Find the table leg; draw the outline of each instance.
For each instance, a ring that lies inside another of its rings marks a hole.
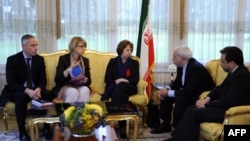
[[[38,124],[34,124],[35,132],[34,136],[37,137],[34,139],[39,140],[39,133]]]
[[[129,119],[127,119],[126,122],[126,136],[129,137]]]
[[[31,119],[29,121],[29,127],[30,133],[31,141],[35,141],[34,136],[34,121],[35,120]]]

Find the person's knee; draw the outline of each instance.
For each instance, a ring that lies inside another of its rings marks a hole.
[[[12,99],[14,102],[15,103],[28,103],[30,100],[30,96],[29,98],[28,94],[24,93],[15,93],[12,98]]]
[[[78,101],[81,102],[88,102],[90,97],[90,91],[88,87],[84,86],[80,88],[79,89],[79,97]]]
[[[78,89],[80,94],[88,94],[89,96],[90,92],[90,91],[88,87],[84,86],[83,86]]]
[[[76,88],[70,87],[68,89],[67,87],[66,94],[79,94],[78,90]]]
[[[127,88],[125,87],[129,84],[125,82],[120,82],[120,83],[116,85],[116,89],[122,89]]]
[[[76,102],[78,98],[79,94],[78,90],[75,88],[67,88],[65,96],[65,102],[68,103]]]

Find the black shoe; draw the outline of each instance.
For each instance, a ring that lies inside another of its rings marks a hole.
[[[46,124],[45,122],[43,132],[43,136],[44,136],[46,140],[51,140],[53,135],[52,136],[52,132],[51,132],[49,124]]]
[[[163,125],[159,125],[161,126],[151,131],[152,134],[158,134],[166,132],[171,132],[172,130],[170,125],[162,124]]]
[[[162,141],[173,141],[173,138],[167,138],[169,139],[165,139]]]
[[[126,128],[122,127],[121,129],[120,127],[120,136],[122,139],[126,139],[127,137],[126,132]]]
[[[0,119],[4,118],[3,117],[4,109],[3,107],[0,107]]]
[[[20,141],[30,141],[30,136],[25,133],[23,134],[20,133],[19,138]]]

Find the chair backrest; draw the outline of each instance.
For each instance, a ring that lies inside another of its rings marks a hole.
[[[206,68],[209,72],[216,85],[217,86],[221,84],[225,78],[226,78],[227,74],[222,68],[220,64],[220,60],[212,60],[210,61],[206,64]]]
[[[206,68],[209,72],[216,85],[217,86],[221,84],[225,78],[226,78],[227,74],[223,69],[220,64],[220,60],[216,59],[215,60],[211,60],[206,64]],[[250,72],[250,65],[249,65],[245,67],[249,68],[248,69]]]
[[[250,72],[250,65],[249,65],[245,67],[249,68],[248,69]]]
[[[91,77],[92,81],[91,86],[92,90],[100,94],[102,94],[104,91],[105,85],[104,78],[106,70],[106,66],[107,66],[110,59],[116,57],[116,54],[114,53],[105,53],[91,50],[87,50],[83,55],[84,56],[88,58],[89,58]]]
[[[59,57],[64,54],[68,53],[68,51],[66,50],[61,50],[56,52],[50,53],[40,53],[39,55],[43,56],[45,62],[45,66],[47,83],[46,88],[47,90],[51,90],[55,85],[54,76],[55,78],[57,64],[58,64]]]

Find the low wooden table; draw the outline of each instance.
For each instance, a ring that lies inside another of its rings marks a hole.
[[[139,122],[139,115],[138,111],[128,112],[121,112],[123,111],[116,113],[108,112],[105,102],[93,102],[96,104],[100,105],[103,109],[106,116],[105,120],[108,121],[117,121],[126,120],[127,124],[126,125],[126,130],[127,138],[129,135],[129,122],[131,119],[134,123],[134,129],[133,140],[136,141],[137,137],[138,128]],[[116,135],[114,135],[115,133],[114,129],[112,127],[110,131],[110,129],[104,129],[107,135],[106,135],[107,137],[111,136],[113,138],[117,139]],[[66,138],[71,138],[68,140],[72,141],[76,141],[85,139],[88,140],[85,138],[78,138],[70,136],[70,131],[67,136],[65,132]],[[95,141],[94,137],[88,137],[88,139]],[[107,127],[111,127],[109,126],[107,125]]]
[[[133,140],[136,141],[137,137],[138,129],[139,120],[139,116],[137,115],[124,114],[120,115],[107,115],[106,120],[107,121],[117,121],[126,120],[127,124],[126,125],[126,134],[128,138],[129,135],[129,120],[133,120],[134,122],[134,129]]]
[[[50,124],[59,123],[60,121],[59,117],[56,114],[54,110],[55,107],[54,106],[48,109],[47,110],[47,114],[40,116],[39,115],[32,117],[34,116],[28,117],[27,116],[28,122],[28,124],[30,132],[31,141],[35,141],[39,140],[39,133],[38,124],[41,123],[46,123]]]
[[[37,124],[40,123],[59,123],[60,121],[59,122],[59,117],[51,117],[47,116],[49,117],[44,116],[46,117],[42,117],[30,118],[29,120],[29,124],[28,122],[30,133],[31,141],[35,141],[39,140],[39,132]]]
[[[129,120],[132,120],[134,123],[134,129],[133,140],[136,141],[138,132],[139,118],[139,114],[137,110],[135,111],[127,112],[129,111],[124,112],[120,111],[122,112],[108,112],[105,102],[99,102],[101,103],[96,103],[99,104],[102,108],[103,106],[104,111],[106,114],[107,115],[105,119],[107,121],[119,121],[126,120],[127,124],[126,125],[126,134],[128,138],[129,134]],[[134,106],[136,107],[135,104]]]

